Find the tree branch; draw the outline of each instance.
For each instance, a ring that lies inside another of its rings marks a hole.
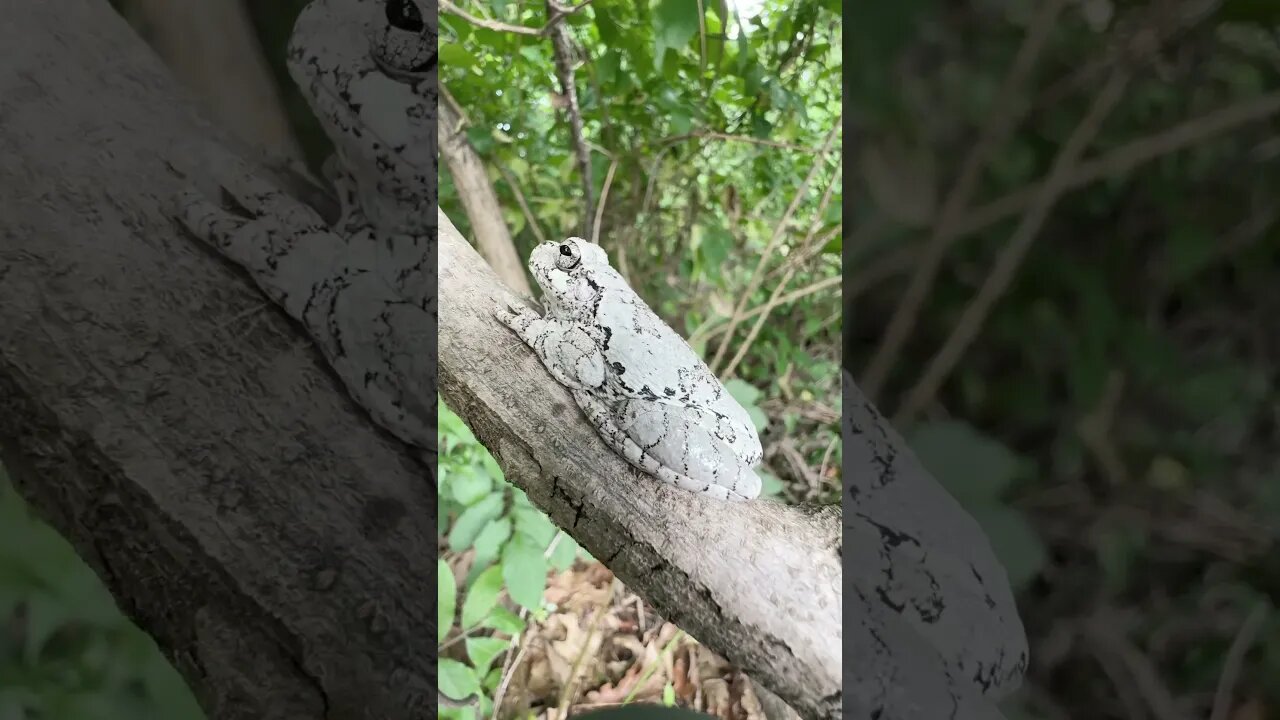
[[[924,373],[907,394],[894,420],[899,425],[910,421],[914,415],[929,403],[964,353],[976,338],[992,308],[1011,283],[1018,267],[1040,231],[1050,211],[1065,189],[1067,178],[1084,150],[1093,140],[1104,121],[1121,97],[1130,77],[1130,69],[1122,67],[1113,72],[1094,100],[1085,116],[1067,139],[1054,161],[1048,176],[1006,245],[1001,251],[989,276],[965,310],[953,331],[930,362]]]
[[[578,162],[584,202],[582,238],[596,238],[593,230],[596,214],[594,206],[594,186],[590,152],[585,143],[583,122],[578,100],[573,62],[572,36],[563,23],[551,24],[565,12],[554,0],[546,0],[546,7],[549,19],[547,27],[552,46],[557,76],[565,102],[564,108],[569,120],[570,140]]]
[[[492,317],[495,309],[514,297],[502,290],[493,274],[445,216],[440,214],[440,390],[444,399],[496,458],[507,476],[559,525],[665,617],[738,665],[808,718],[836,717],[840,706],[840,641],[841,607],[838,508],[804,509],[769,502],[725,503],[685,492],[640,475],[603,444],[581,415],[569,393],[549,376],[536,357]]]
[[[485,170],[483,161],[468,140],[463,130],[464,126],[452,103],[446,102],[438,104],[437,132],[439,147],[475,235],[477,245],[481,254],[508,287],[527,296],[532,296],[522,260],[517,252],[495,191]],[[441,92],[448,97],[446,87],[440,82]]]
[[[1025,111],[1025,104],[1016,103],[1017,94],[1025,84],[1055,25],[1055,21],[1066,3],[1062,0],[1050,0],[1042,5],[1028,32],[1000,89],[982,133],[965,160],[958,177],[947,197],[904,296],[896,308],[862,378],[864,391],[873,399],[879,396],[889,372],[895,365],[899,354],[916,322],[920,311],[927,300],[949,244],[947,234],[970,203],[987,162]]]
[[[182,235],[160,206],[185,183],[169,167],[177,165],[208,192],[215,187],[201,169],[224,161],[233,142],[176,100],[180,91],[153,55],[104,2],[69,1],[13,4],[0,31],[8,59],[0,68],[0,344],[0,455],[23,497],[73,543],[132,619],[153,637],[188,682],[211,719],[326,717],[409,720],[429,716],[435,701],[435,498],[427,469],[358,410],[283,313],[266,307],[251,332],[222,326],[264,303],[244,275]]]

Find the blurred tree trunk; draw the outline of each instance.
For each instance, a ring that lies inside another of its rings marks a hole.
[[[516,250],[495,191],[486,173],[483,161],[467,139],[462,119],[449,102],[445,101],[442,90],[442,100],[439,104],[438,137],[440,152],[446,163],[475,236],[476,245],[481,255],[508,287],[526,296],[533,296],[521,259]]]
[[[432,716],[435,677],[435,491],[424,468],[352,403],[296,328],[236,269],[179,232],[164,210],[166,199],[190,181],[211,194],[215,187],[205,168],[225,158],[234,141],[177,100],[181,89],[108,4],[94,0],[9,3],[0,36],[7,57],[0,70],[0,285],[0,457],[25,500],[67,538],[110,589],[121,609],[156,640],[214,720],[291,718],[415,719]]]
[[[134,28],[157,52],[180,80],[202,100],[212,117],[243,142],[257,145],[269,153],[298,160],[302,160],[302,153],[294,138],[260,44],[242,0],[122,0],[122,12]]]

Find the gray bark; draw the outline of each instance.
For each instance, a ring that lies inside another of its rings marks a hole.
[[[134,621],[157,639],[212,718],[418,718],[430,716],[435,673],[435,493],[425,469],[351,402],[300,333],[235,269],[180,233],[164,212],[164,202],[185,183],[174,166],[211,194],[215,188],[200,170],[232,142],[177,101],[180,92],[156,58],[104,1],[6,2],[0,32],[0,289],[0,457],[22,495],[72,542]]]
[[[529,349],[493,317],[493,310],[513,297],[442,212],[439,216],[440,327],[439,332],[440,387],[443,398],[498,460],[508,480],[523,489],[532,501],[661,614],[737,665],[808,719],[841,716],[841,536],[839,507],[800,508],[767,501],[728,503],[688,493],[641,475],[608,449],[585,420],[567,390],[556,383]]]
[[[486,172],[483,161],[468,140],[461,119],[448,102],[441,101],[438,107],[438,141],[441,155],[444,159],[472,228],[479,251],[506,285],[517,292],[532,295],[524,266],[517,252],[495,191]]]

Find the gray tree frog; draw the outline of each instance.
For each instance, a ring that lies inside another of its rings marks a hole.
[[[647,306],[612,266],[602,247],[575,236],[564,241],[542,243],[531,252],[529,266],[544,295],[544,317],[515,302],[496,312],[496,317],[531,347],[555,379],[570,390],[581,409],[607,445],[635,467],[670,484],[721,499],[748,500],[759,496],[762,482],[753,469],[763,457],[761,443],[749,415],[686,342]]]
[[[289,71],[336,148],[324,171],[339,193],[342,217],[331,227],[315,212],[258,177],[246,166],[221,172],[222,185],[239,207],[229,212],[193,191],[179,195],[176,216],[187,229],[248,271],[260,288],[302,324],[355,399],[385,428],[413,446],[433,452],[436,446],[435,269],[436,139],[436,13],[417,0],[317,0],[306,7],[295,23],[288,50]]]

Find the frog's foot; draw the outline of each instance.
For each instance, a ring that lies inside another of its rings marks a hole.
[[[522,303],[509,299],[504,306],[495,310],[494,315],[497,320],[520,336],[526,343],[530,342],[532,336],[529,330],[531,326],[542,318]]]
[[[173,215],[188,232],[249,272],[265,293],[300,320],[305,303],[321,273],[333,268],[344,247],[342,240],[330,232],[319,215],[310,208],[257,177],[248,168],[236,165],[221,183],[231,209],[224,208],[193,189],[178,193],[173,202]]]
[[[689,474],[675,470],[662,462],[642,446],[633,435],[618,425],[609,409],[603,402],[584,392],[573,391],[575,399],[607,445],[635,467],[663,481],[688,491],[708,495],[719,500],[742,501],[753,499],[759,495],[761,480],[751,469],[744,466],[721,444],[729,457],[724,465],[707,467],[707,463],[696,463]]]

